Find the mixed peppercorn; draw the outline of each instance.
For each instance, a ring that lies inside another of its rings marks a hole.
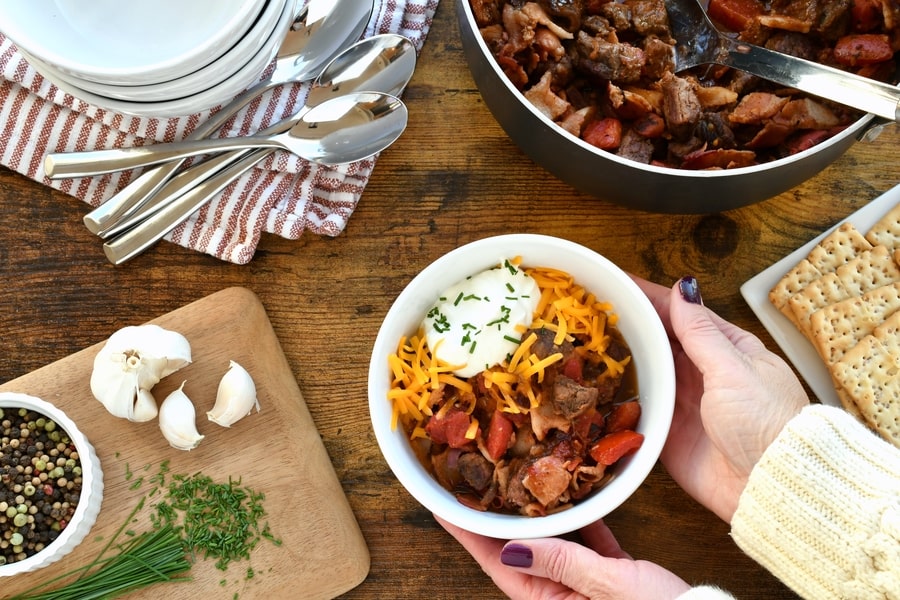
[[[56,422],[42,414],[22,408],[0,407],[0,565],[21,561],[39,552],[58,537],[68,524],[78,504],[82,485],[82,472],[78,452],[67,434]]]

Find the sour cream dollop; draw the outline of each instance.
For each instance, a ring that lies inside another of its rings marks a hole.
[[[426,343],[434,356],[445,363],[458,367],[452,372],[461,377],[471,377],[490,367],[499,364],[515,352],[520,343],[522,329],[530,326],[541,295],[537,282],[513,264],[503,261],[501,266],[481,272],[454,285],[441,294],[438,300],[428,312],[423,322]]]

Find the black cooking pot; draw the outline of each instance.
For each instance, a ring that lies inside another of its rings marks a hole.
[[[484,100],[494,117],[513,141],[537,163],[566,183],[588,194],[625,206],[650,212],[686,214],[712,213],[737,208],[766,200],[784,192],[815,176],[842,155],[857,141],[875,139],[887,122],[872,115],[866,115],[835,136],[806,150],[785,158],[753,166],[726,170],[684,170],[643,164],[599,149],[562,129],[539,111],[515,88],[497,64],[479,31],[468,0],[457,0],[457,12],[463,49],[474,79]]]

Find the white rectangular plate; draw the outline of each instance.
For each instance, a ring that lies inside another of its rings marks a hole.
[[[767,330],[821,402],[825,404],[840,407],[841,403],[833,387],[829,372],[813,346],[780,311],[769,302],[768,293],[785,274],[806,256],[819,241],[843,223],[849,221],[860,231],[864,233],[895,205],[900,203],[900,184],[883,194],[827,231],[807,243],[747,281],[740,288],[741,294]]]

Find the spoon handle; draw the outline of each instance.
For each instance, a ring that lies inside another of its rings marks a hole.
[[[849,106],[896,122],[900,122],[900,88],[823,65],[721,36],[725,52],[719,55],[716,62],[750,73],[759,77]]]
[[[254,150],[244,150],[224,153],[208,159],[183,171],[166,182],[152,196],[128,213],[110,221],[96,232],[104,240],[132,227],[145,218],[153,214],[193,187],[226,170]],[[256,136],[269,136],[285,132],[302,119],[309,110],[309,106],[305,106],[295,114],[258,132]]]
[[[86,214],[83,218],[85,226],[94,233],[99,233],[104,227],[130,214],[155,193],[174,175],[184,160],[178,160],[154,168],[143,173],[128,185],[98,207]],[[237,97],[230,103],[212,116],[189,135],[186,140],[198,140],[206,138],[222,126],[225,122],[256,97],[278,84],[270,79],[261,82]],[[51,179],[64,176],[47,174]]]
[[[132,211],[110,222],[95,233],[103,239],[108,239],[134,226],[144,219],[154,214],[193,187],[197,186],[236,163],[250,153],[257,150],[243,150],[223,153],[209,158],[189,168],[174,176],[167,182],[151,197],[147,199]]]
[[[199,184],[169,202],[154,213],[141,220],[138,224],[104,243],[103,247],[108,260],[114,264],[119,265],[137,256],[162,238],[212,199],[232,181],[272,151],[271,149],[258,149],[246,153],[242,159],[223,172]]]
[[[44,162],[44,170],[50,177],[79,177],[135,168],[176,160],[180,160],[196,155],[261,147],[284,148],[283,144],[276,138],[250,136],[239,138],[221,138],[198,140],[189,140],[148,146],[66,153],[51,153],[46,156]]]

